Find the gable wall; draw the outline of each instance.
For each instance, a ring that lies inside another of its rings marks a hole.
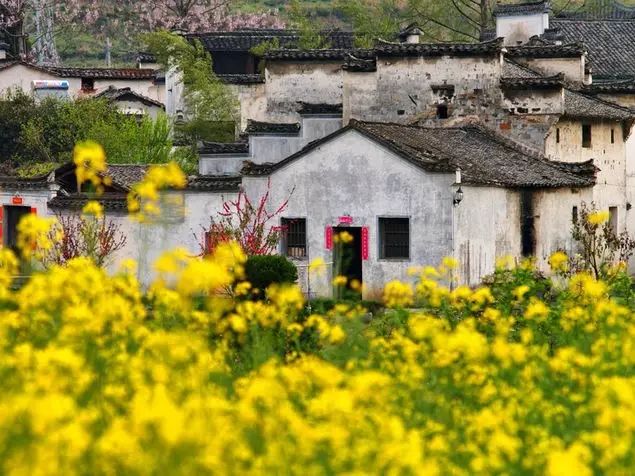
[[[571,58],[514,58],[520,63],[530,68],[547,76],[551,76],[560,73],[564,73],[565,79],[577,82],[584,82],[585,78],[585,61],[583,56]]]
[[[343,60],[336,60],[325,62],[314,62],[304,61],[300,62],[268,61],[266,69],[266,97],[267,103],[266,116],[268,121],[275,122],[295,122],[299,120],[299,115],[297,114],[298,102],[321,104],[342,104],[342,98],[343,83],[341,67]]]
[[[63,78],[19,64],[0,71],[0,92],[3,93],[10,89],[19,89],[28,94],[32,94],[32,81],[37,80],[67,80],[69,83],[69,94],[73,96],[73,92],[80,90],[80,80],[72,78]]]
[[[349,131],[299,158],[271,175],[271,207],[278,206],[293,192],[283,216],[293,218],[306,218],[309,258],[299,263],[301,269],[314,259],[320,257],[331,264],[334,256],[325,246],[325,227],[338,225],[338,217],[349,214],[354,218],[353,226],[369,226],[369,260],[363,262],[364,283],[368,286],[366,297],[378,297],[385,283],[393,279],[406,279],[408,266],[423,264],[438,264],[442,257],[451,253],[451,215],[454,174],[427,173],[355,131]],[[404,261],[378,260],[378,216],[410,217],[411,259]],[[243,184],[249,197],[256,200],[265,193],[268,177],[244,177]],[[321,295],[331,295],[332,271],[330,265],[326,274],[320,278],[312,278],[312,290]]]
[[[626,211],[625,193],[626,181],[626,143],[624,139],[622,123],[612,121],[591,120],[587,121],[563,118],[558,121],[549,132],[545,144],[545,154],[554,159],[567,162],[583,162],[593,158],[594,165],[600,169],[597,175],[597,184],[594,188],[593,200],[599,208],[606,209],[612,206],[619,206],[619,214],[624,218]],[[592,128],[592,148],[582,148],[582,124],[590,124]],[[560,128],[560,143],[556,143],[556,131]],[[610,142],[611,130],[614,130],[614,144]]]

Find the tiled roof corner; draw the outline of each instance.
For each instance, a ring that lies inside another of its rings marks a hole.
[[[344,65],[341,67],[345,70],[351,72],[375,72],[377,69],[376,59],[368,59],[360,58],[351,54],[347,54],[346,56]]]
[[[272,123],[249,120],[245,132],[248,134],[274,134],[295,135],[300,132],[301,125],[298,123]]]
[[[265,82],[264,76],[260,74],[218,74],[217,77],[223,82],[227,84],[245,85],[254,84],[260,84]]]
[[[223,143],[203,141],[198,146],[198,150],[199,154],[206,155],[227,154],[236,155],[249,154],[249,146],[248,142]]]
[[[518,90],[535,89],[561,89],[564,85],[564,73],[560,73],[549,77],[502,77],[500,81],[501,87],[504,89]]]
[[[242,177],[238,176],[217,176],[196,175],[188,177],[187,190],[190,191],[213,192],[239,192],[242,182]]]
[[[337,104],[330,104],[322,103],[318,104],[314,103],[299,102],[300,108],[299,106],[298,113],[301,115],[332,115],[341,116],[343,111],[343,106],[341,103]]]

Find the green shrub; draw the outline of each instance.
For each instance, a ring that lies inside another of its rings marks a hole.
[[[280,284],[285,283],[295,283],[298,277],[295,265],[283,256],[275,255],[257,255],[255,256],[250,256],[247,261],[245,267],[246,279],[252,284],[253,288],[261,291],[261,294],[265,290],[272,284],[276,283]]]

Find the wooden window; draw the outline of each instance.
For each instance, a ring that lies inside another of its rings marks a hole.
[[[556,143],[560,143],[560,130],[558,127],[556,130]]]
[[[615,142],[615,132],[613,128],[611,130],[611,144],[614,144]]]
[[[306,230],[306,218],[295,218],[291,219],[287,218],[282,218],[281,222],[283,231],[283,252],[287,257],[294,258],[305,258],[307,255]]]
[[[591,148],[592,146],[592,130],[591,125],[587,124],[583,125],[582,126],[582,147],[585,148]]]
[[[409,237],[410,233],[409,218],[379,218],[380,246],[380,258],[385,259],[409,259],[410,255],[410,241]]]
[[[609,226],[612,232],[613,232],[616,236],[618,232],[618,208],[616,207],[609,207]]]
[[[444,104],[438,104],[437,107],[436,117],[439,119],[447,119],[448,117],[448,106]]]

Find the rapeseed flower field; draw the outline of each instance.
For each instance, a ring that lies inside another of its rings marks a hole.
[[[191,257],[182,249],[166,254],[156,263],[160,278],[145,292],[135,278],[133,262],[111,276],[84,257],[35,275],[17,292],[9,287],[18,262],[9,250],[0,251],[0,471],[4,474],[426,474],[547,474],[551,475],[632,474],[635,463],[635,329],[630,279],[618,270],[606,283],[581,274],[568,279],[542,277],[529,264],[499,268],[487,287],[449,289],[442,284],[452,261],[413,272],[413,283],[388,283],[383,299],[392,308],[373,316],[357,306],[339,304],[322,313],[309,313],[298,287],[270,287],[266,300],[254,301],[241,296],[249,286],[241,281],[246,257],[237,245],[225,244],[207,258]]]
[[[298,286],[273,285],[254,300],[243,269],[247,258],[236,242],[219,245],[211,256],[195,257],[181,248],[165,254],[154,264],[158,279],[146,289],[136,280],[135,263],[127,260],[118,272],[108,273],[83,256],[34,274],[17,290],[12,282],[20,264],[14,253],[2,248],[0,255],[0,475],[282,474],[313,475],[460,475],[489,474],[571,476],[634,474],[635,470],[635,296],[631,278],[618,266],[599,281],[589,274],[569,273],[567,256],[558,251],[551,258],[552,275],[544,277],[529,261],[516,265],[512,259],[501,259],[495,273],[480,287],[453,286],[452,275],[457,263],[449,257],[436,267],[412,268],[410,282],[387,282],[382,299],[387,309],[370,313],[359,304],[307,305]],[[170,167],[156,170],[135,188],[129,200],[133,211],[143,216],[159,213],[159,190],[185,182],[180,171]],[[32,215],[20,224],[22,256],[30,259],[49,249],[56,238],[51,221]],[[76,150],[77,175],[99,190],[105,165],[99,148],[90,143]],[[88,204],[83,213],[98,217],[104,211],[95,203]],[[308,272],[319,272],[325,262],[314,262]]]

